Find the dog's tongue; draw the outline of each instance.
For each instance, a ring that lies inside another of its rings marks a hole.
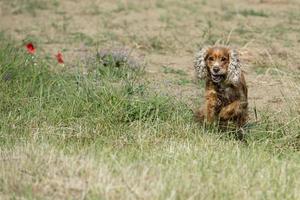
[[[223,78],[219,75],[212,75],[212,78],[213,82],[219,83],[222,79]]]

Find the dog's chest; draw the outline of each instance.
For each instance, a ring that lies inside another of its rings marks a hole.
[[[220,85],[218,89],[218,97],[221,102],[223,102],[223,104],[228,104],[232,102],[238,98],[238,95],[235,88],[233,86],[227,85]]]

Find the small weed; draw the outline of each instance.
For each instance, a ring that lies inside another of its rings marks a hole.
[[[64,33],[64,34],[67,33],[68,29],[70,25],[70,22],[71,18],[66,16],[67,15],[63,15],[63,21],[62,19],[59,23],[55,22],[52,22],[51,25],[53,28],[59,32]]]
[[[117,0],[117,8],[113,11],[117,13],[121,12],[126,11],[126,12],[131,10],[138,11],[139,9],[137,8],[137,4],[136,6],[133,2],[127,1],[129,2],[124,2],[119,0],[118,2]]]
[[[191,80],[182,78],[178,80],[177,83],[177,84],[182,86],[185,85],[192,83],[191,82]]]
[[[72,41],[79,42],[81,42],[88,46],[92,46],[94,45],[94,41],[92,37],[88,36],[88,35],[81,32],[74,32],[76,33],[71,33],[70,37]]]
[[[150,48],[154,50],[161,51],[164,47],[164,43],[160,37],[153,37],[149,38],[149,40]]]
[[[170,73],[175,74],[182,76],[187,76],[187,73],[183,70],[179,69],[175,69],[167,66],[162,66],[163,73],[168,74]]]
[[[207,44],[212,45],[216,43],[217,40],[218,42],[219,36],[214,33],[213,29],[213,25],[211,20],[209,20],[205,23],[207,23],[207,27],[204,30],[202,34],[201,38],[203,38],[203,43]]]
[[[92,16],[96,15],[99,15],[104,14],[104,11],[101,10],[98,5],[93,2],[88,8],[89,9],[84,10],[83,14],[90,15],[94,15]]]
[[[244,25],[240,25],[237,29],[234,30],[240,35],[246,35],[244,34],[249,33],[249,29],[248,31]]]
[[[100,63],[105,67],[109,66],[111,68],[128,68],[133,70],[140,71],[144,69],[144,64],[142,60],[138,60],[138,59],[131,56],[131,51],[128,49],[122,48],[118,48],[120,49],[104,49],[98,52],[97,54],[97,58]]]
[[[160,34],[159,35],[151,36],[145,35],[142,37],[138,37],[134,34],[129,35],[131,42],[138,44],[142,48],[150,52],[152,52],[156,51],[160,53],[163,53],[167,51],[174,51],[172,42],[171,42],[170,38]]]
[[[55,0],[45,1],[47,0],[11,0],[13,1],[9,1],[8,5],[10,5],[13,9],[13,14],[17,14],[28,13],[34,16],[36,16],[36,12],[39,10],[45,10],[51,7],[56,7],[59,5],[59,1]]]
[[[155,5],[157,8],[164,9],[166,7],[165,2],[160,0],[156,0]]]
[[[265,74],[266,70],[266,68],[264,67],[257,67],[256,66],[255,71],[258,75]]]
[[[159,18],[160,21],[163,22],[166,26],[166,28],[170,28],[175,27],[175,23],[173,22],[172,17],[168,14],[161,14]]]
[[[246,10],[242,10],[238,12],[240,14],[246,17],[251,16],[262,17],[266,17],[270,16],[263,11],[258,11],[251,9],[244,9]]]
[[[277,68],[266,66],[268,65],[257,65],[256,67],[255,65],[255,70],[256,74],[260,75],[264,74],[268,71],[269,74],[272,75],[279,75],[277,74],[279,73],[274,70],[269,70],[271,69],[275,69]]]
[[[100,42],[104,43],[108,41],[117,41],[119,40],[119,36],[114,32],[110,31],[107,31],[103,32],[101,36],[103,37],[100,39]]]

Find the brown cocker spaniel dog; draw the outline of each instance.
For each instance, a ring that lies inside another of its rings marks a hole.
[[[244,75],[241,69],[241,64],[236,51],[224,46],[213,46],[204,48],[197,53],[194,65],[198,79],[205,79],[206,83],[205,90],[205,105],[200,110],[196,112],[196,119],[201,122],[212,123],[216,122],[223,128],[228,126],[228,122],[231,121],[235,124],[237,129],[240,129],[246,123],[247,119],[248,104],[247,99],[247,88]]]

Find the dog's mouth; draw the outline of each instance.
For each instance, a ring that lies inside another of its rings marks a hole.
[[[216,83],[218,83],[222,81],[223,79],[224,81],[225,76],[221,74],[211,74],[212,81]]]

